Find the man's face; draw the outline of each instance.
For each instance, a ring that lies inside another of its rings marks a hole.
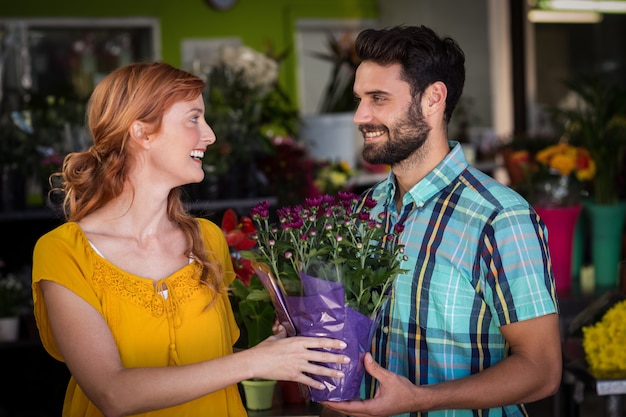
[[[411,96],[409,83],[401,79],[401,64],[382,66],[366,60],[359,66],[356,72],[354,91],[359,101],[359,105],[355,113],[354,120],[363,134],[365,140],[362,155],[364,160],[373,164],[385,164],[394,165],[404,160],[411,155],[423,145],[431,129],[423,118],[420,105],[421,97],[415,97]]]

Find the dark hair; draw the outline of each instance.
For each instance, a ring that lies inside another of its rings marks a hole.
[[[387,65],[398,63],[402,65],[402,78],[409,83],[412,95],[416,97],[423,93],[428,86],[435,82],[440,81],[444,83],[449,91],[446,100],[445,118],[448,122],[462,93],[465,79],[464,54],[457,42],[449,37],[440,37],[431,29],[424,26],[398,26],[390,28],[377,30],[373,29],[366,29],[357,36],[355,43],[355,49],[356,53],[362,61],[371,61],[381,65]]]

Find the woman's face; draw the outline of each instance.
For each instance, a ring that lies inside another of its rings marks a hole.
[[[150,160],[160,181],[172,188],[177,186],[201,181],[204,177],[204,171],[202,167],[202,158],[207,147],[216,141],[214,133],[204,118],[204,102],[201,94],[196,99],[189,101],[179,101],[164,113],[161,130],[152,137],[153,141],[150,150]]]

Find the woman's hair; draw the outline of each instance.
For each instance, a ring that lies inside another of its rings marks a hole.
[[[449,91],[446,100],[445,118],[448,123],[462,93],[465,80],[465,56],[459,45],[450,37],[441,38],[432,30],[424,26],[397,26],[391,28],[378,30],[368,29],[361,32],[355,40],[355,52],[362,61],[371,61],[380,65],[402,64],[402,78],[409,83],[412,95],[417,98],[424,92],[427,87],[435,82],[440,81],[444,83]]]
[[[78,221],[120,195],[126,185],[131,166],[134,162],[133,147],[129,146],[130,128],[134,121],[143,122],[147,127],[145,133],[149,135],[160,130],[165,112],[176,102],[193,100],[202,93],[205,84],[200,78],[162,62],[148,63],[135,63],[117,69],[105,77],[95,88],[88,103],[87,112],[87,123],[94,142],[86,151],[70,153],[65,159],[62,171],[63,210],[67,221]],[[201,280],[206,282],[215,290],[221,290],[222,274],[208,258],[197,221],[187,213],[181,200],[181,188],[173,188],[169,194],[167,212],[171,221],[180,226],[189,241],[185,253],[204,265]],[[209,269],[217,272],[214,278],[209,279]]]

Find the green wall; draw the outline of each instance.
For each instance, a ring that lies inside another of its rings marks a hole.
[[[162,60],[179,67],[181,63],[180,41],[187,38],[240,37],[243,43],[263,52],[269,44],[278,52],[293,47],[296,20],[302,18],[376,19],[378,15],[377,0],[239,0],[232,9],[225,11],[217,11],[207,6],[203,0],[110,0],[100,3],[83,0],[61,0],[52,2],[48,0],[24,0],[20,1],[2,1],[0,8],[0,17],[108,17],[156,17],[160,20]],[[296,79],[295,56],[291,53],[282,67],[281,80],[284,88],[295,98],[297,84]]]

